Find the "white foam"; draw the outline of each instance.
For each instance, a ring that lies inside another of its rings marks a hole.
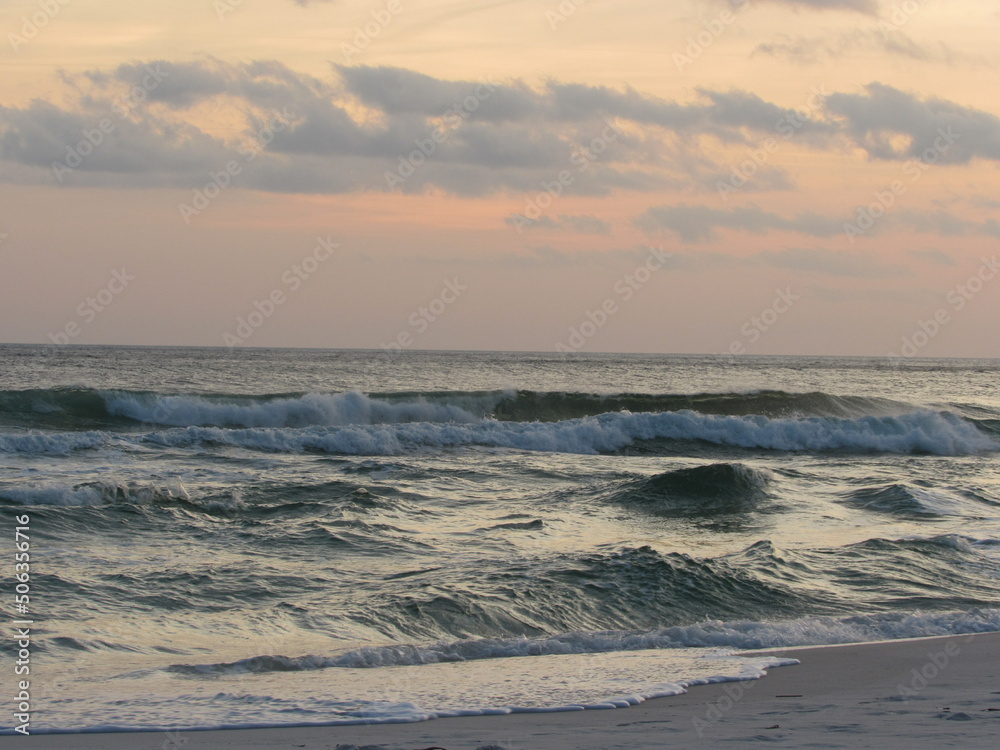
[[[796,659],[768,657],[738,658],[701,654],[677,658],[667,665],[661,653],[649,652],[640,656],[641,665],[633,654],[624,660],[609,654],[599,665],[547,660],[537,673],[533,666],[508,662],[483,665],[468,664],[458,673],[432,665],[395,670],[388,674],[360,675],[354,669],[311,676],[311,684],[318,687],[299,695],[288,695],[302,680],[286,673],[258,677],[253,682],[254,693],[240,676],[218,676],[209,682],[191,681],[182,695],[147,694],[128,699],[116,694],[112,703],[102,689],[74,702],[69,710],[76,713],[75,731],[150,731],[260,728],[293,725],[325,726],[416,722],[448,717],[545,713],[624,708],[655,698],[678,695],[695,685],[758,679],[766,675],[765,669],[799,663]],[[489,686],[500,674],[510,682],[499,701]],[[58,733],[65,730],[49,726],[32,726],[32,733]],[[688,678],[664,680],[665,675],[686,670]],[[632,690],[622,694],[623,686],[632,683]],[[738,695],[748,688],[740,687],[733,692]]]
[[[275,451],[303,452],[308,450],[361,455],[391,455],[424,450],[477,445],[534,451],[590,454],[618,450],[639,439],[660,439],[700,440],[734,447],[799,451],[857,450],[899,453],[924,452],[946,455],[963,455],[996,450],[1000,447],[972,424],[947,413],[924,411],[895,417],[770,419],[757,416],[715,416],[684,411],[660,413],[613,413],[552,423],[501,422],[488,419],[469,424],[422,422],[398,425],[358,425],[340,428],[306,428],[299,430],[265,429],[234,430],[195,427],[159,433],[152,440],[173,445],[212,443]]]
[[[108,501],[103,487],[90,485],[76,487],[64,485],[46,485],[33,487],[17,488],[0,488],[0,497],[26,505],[69,506],[94,506],[103,504]]]
[[[446,448],[483,446],[532,451],[590,454],[621,449],[639,439],[699,440],[723,446],[794,451],[855,451],[901,453],[923,452],[944,455],[966,455],[999,450],[1000,445],[969,422],[948,412],[920,411],[893,417],[831,418],[820,417],[771,419],[760,416],[718,416],[687,411],[656,413],[617,412],[558,422],[507,422],[476,418],[462,409],[423,404],[438,416],[454,408],[461,418],[451,421],[417,421],[398,423],[355,424],[339,427],[260,427],[236,429],[192,426],[139,435],[99,432],[0,434],[0,452],[63,454],[82,449],[145,443],[175,446],[213,444],[269,451],[298,453],[308,451],[358,455],[394,455]],[[393,416],[402,420],[405,415],[418,416],[406,403]]]
[[[132,484],[117,480],[76,484],[48,482],[24,486],[0,487],[0,497],[26,505],[40,505],[70,507],[96,506],[116,502],[125,502],[136,505],[172,498],[178,498],[191,502],[191,497],[180,482],[174,481],[162,487]],[[210,510],[233,510],[242,507],[243,503],[237,492],[233,491],[230,496],[215,498],[204,503],[204,507]]]
[[[100,431],[44,433],[37,432],[6,434],[0,434],[0,452],[48,455],[67,455],[75,451],[108,447],[119,441],[112,434]]]
[[[392,424],[412,422],[474,422],[495,405],[499,395],[483,399],[470,398],[464,401],[483,402],[463,404],[432,403],[422,399],[404,402],[391,402],[372,398],[357,391],[333,394],[311,393],[299,397],[256,400],[248,403],[217,400],[198,396],[164,396],[146,397],[129,393],[104,393],[107,411],[112,415],[128,417],[140,422],[178,426],[198,426],[287,427]],[[476,415],[467,409],[480,406]]]
[[[814,617],[776,623],[711,621],[643,633],[616,631],[565,634],[548,638],[468,641],[420,646],[358,649],[337,655],[302,657],[259,657],[259,661],[273,660],[272,671],[261,670],[248,680],[249,661],[202,667],[212,678],[184,680],[178,695],[176,675],[153,669],[117,676],[129,681],[130,698],[104,681],[77,683],[78,697],[40,722],[39,733],[69,727],[91,731],[234,728],[311,724],[324,725],[411,722],[441,717],[618,708],[634,705],[654,697],[677,695],[693,685],[759,678],[772,666],[795,663],[793,659],[730,654],[738,650],[994,631],[1000,629],[1000,609],[942,613],[884,614],[861,617]],[[753,686],[752,682],[729,693],[734,698]],[[306,675],[293,671],[298,667],[324,670]]]
[[[188,667],[191,671],[214,672],[304,671],[333,668],[378,668],[523,657],[689,648],[712,648],[736,651],[879,641],[909,638],[1000,631],[1000,608],[955,612],[886,613],[874,615],[838,617],[808,617],[776,622],[708,620],[691,625],[670,627],[644,632],[612,631],[575,632],[543,638],[477,639],[421,645],[392,645],[361,648],[334,655],[280,656],[262,656],[231,663]]]

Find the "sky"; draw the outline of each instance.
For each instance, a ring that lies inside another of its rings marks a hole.
[[[122,0],[0,0],[0,342],[94,344],[899,356],[1000,357],[1000,100],[996,96],[1000,3],[984,0],[183,0],[155,4]]]

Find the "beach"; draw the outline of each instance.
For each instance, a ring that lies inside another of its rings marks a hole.
[[[63,734],[0,738],[0,747],[28,746],[36,750],[138,750],[160,748],[234,748],[325,748],[374,746],[396,750],[439,747],[449,750],[473,750],[487,745],[515,750],[610,750],[620,748],[693,748],[767,746],[843,748],[993,748],[1000,728],[1000,633],[988,633],[879,643],[779,650],[771,653],[800,660],[801,664],[773,669],[761,680],[698,686],[681,696],[656,699],[625,709],[449,718],[415,723],[336,727],[300,727],[168,733]]]
[[[680,2],[309,0],[185,0],[156,4],[25,0],[0,6],[10,48],[0,102],[0,482],[0,582],[8,628],[0,640],[0,748],[408,750],[632,750],[636,748],[1000,748],[1000,293],[1000,109],[992,76],[1000,4],[861,0],[687,0]]]

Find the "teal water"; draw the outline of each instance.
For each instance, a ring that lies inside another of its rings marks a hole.
[[[1000,361],[421,352],[2,346],[0,350],[0,515],[9,530],[19,514],[31,517],[34,730],[141,729],[413,720],[448,714],[628,704],[700,681],[758,674],[770,662],[729,656],[735,650],[1000,629]],[[13,670],[14,653],[7,643],[0,668]]]

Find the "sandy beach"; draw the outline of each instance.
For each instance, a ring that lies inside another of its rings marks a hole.
[[[167,733],[70,734],[0,737],[1,747],[25,746],[40,750],[134,750],[214,748],[357,748],[474,750],[487,745],[508,750],[607,750],[622,748],[786,746],[828,748],[995,748],[1000,725],[1000,632],[880,643],[778,650],[770,653],[800,660],[799,665],[773,669],[761,680],[693,687],[686,695],[653,700],[625,709],[438,719],[419,723]]]

